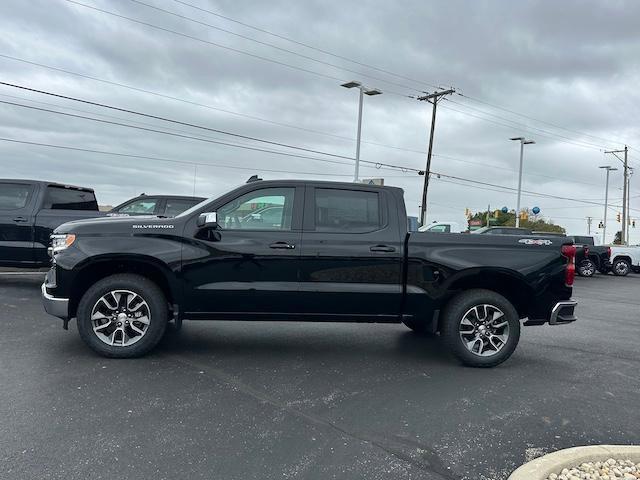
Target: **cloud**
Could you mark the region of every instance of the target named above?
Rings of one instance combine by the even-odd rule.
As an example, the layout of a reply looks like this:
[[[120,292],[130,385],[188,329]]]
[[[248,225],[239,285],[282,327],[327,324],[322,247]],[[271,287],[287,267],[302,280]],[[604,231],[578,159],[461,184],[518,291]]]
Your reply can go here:
[[[525,151],[524,189],[597,202],[604,197],[604,179],[598,165],[618,163],[615,158],[602,154],[602,148],[619,148],[623,142],[637,141],[638,95],[640,41],[634,21],[640,13],[640,4],[632,1],[590,2],[571,1],[413,2],[252,2],[186,0],[198,6],[405,77],[399,78],[262,33],[174,1],[146,3],[320,60],[315,62],[129,1],[82,0],[84,3],[204,40],[199,41],[118,18],[61,0],[12,1],[0,2],[0,53],[185,100],[177,101],[0,57],[5,81],[237,133],[353,157],[357,112],[357,92],[339,87],[340,80],[357,79],[383,90],[384,95],[364,98],[362,159],[424,169],[431,106],[402,95],[434,90],[430,85],[452,85],[469,97],[527,115],[522,117],[458,95],[439,105],[432,170],[507,187],[517,187],[518,146],[507,138],[524,135],[537,141]],[[212,164],[197,167],[196,195],[218,195],[256,173],[266,178],[311,176],[350,181],[353,166],[262,153],[0,104],[0,137]],[[192,194],[195,166],[0,142],[4,176],[44,179],[93,186],[101,203],[116,204],[140,192]],[[261,148],[293,151],[101,108],[2,87],[0,99],[82,115]],[[429,192],[431,220],[462,220],[464,208],[515,207],[515,193],[455,184],[434,177]],[[577,234],[586,232],[586,215],[601,220],[603,207],[550,198],[523,195],[524,206],[539,206],[543,213]],[[385,177],[387,183],[403,187],[410,214],[417,214],[423,178],[409,172],[382,170],[364,164],[362,176]],[[610,196],[620,205],[621,175],[612,175]],[[611,239],[615,229],[615,206],[609,216]],[[253,170],[223,168],[215,164],[245,167]],[[250,53],[243,55],[211,43]],[[268,173],[266,169],[305,173]],[[632,199],[632,208],[640,209],[638,197]],[[632,148],[632,165],[640,166]],[[639,191],[632,176],[632,195]]]

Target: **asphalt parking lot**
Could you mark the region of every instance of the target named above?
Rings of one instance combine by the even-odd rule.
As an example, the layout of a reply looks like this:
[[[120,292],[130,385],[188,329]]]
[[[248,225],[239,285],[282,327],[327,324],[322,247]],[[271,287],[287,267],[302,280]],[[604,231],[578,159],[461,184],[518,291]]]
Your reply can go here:
[[[153,355],[138,360],[109,360],[96,356],[80,341],[74,322],[67,333],[59,321],[43,313],[39,296],[40,276],[0,276],[0,479],[288,479],[503,479],[523,461],[549,451],[577,445],[600,443],[640,443],[640,275],[578,279],[574,294],[579,304],[579,321],[569,326],[525,328],[516,354],[498,369],[463,368],[442,350],[436,340],[418,337],[401,325],[210,322],[186,322],[182,333],[170,332]]]

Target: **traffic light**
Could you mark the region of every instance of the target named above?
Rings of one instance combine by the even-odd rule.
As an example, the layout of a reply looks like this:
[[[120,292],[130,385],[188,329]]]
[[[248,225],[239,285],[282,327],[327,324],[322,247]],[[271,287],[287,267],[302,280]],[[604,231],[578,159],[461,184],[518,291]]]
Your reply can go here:
[[[621,214],[619,213],[618,212],[616,218],[618,223],[622,222],[621,221]]]
[[[636,227],[636,223],[635,220],[632,220],[631,224],[634,229]]]
[[[604,228],[604,225],[602,221],[600,221],[598,225],[599,230],[600,229]]]

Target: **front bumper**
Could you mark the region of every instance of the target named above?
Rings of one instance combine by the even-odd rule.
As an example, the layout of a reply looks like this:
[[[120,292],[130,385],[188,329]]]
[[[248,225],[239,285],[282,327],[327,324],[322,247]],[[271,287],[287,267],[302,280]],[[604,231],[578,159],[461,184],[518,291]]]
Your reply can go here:
[[[43,283],[41,288],[42,294],[42,298],[45,311],[49,314],[63,319],[68,321],[69,315],[69,299],[65,298],[58,298],[53,296],[48,293],[46,287],[46,283]]]
[[[576,321],[577,319],[575,315],[575,307],[577,306],[577,302],[573,300],[565,300],[563,301],[559,301],[554,305],[548,318],[529,318],[524,323],[525,326],[540,325],[546,324],[553,325],[560,325],[570,323]]]

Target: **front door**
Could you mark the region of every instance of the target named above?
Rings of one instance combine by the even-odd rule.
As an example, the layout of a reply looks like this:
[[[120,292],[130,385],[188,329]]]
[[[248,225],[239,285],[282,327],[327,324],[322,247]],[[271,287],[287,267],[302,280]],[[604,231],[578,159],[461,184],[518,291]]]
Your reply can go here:
[[[0,183],[0,265],[25,265],[34,261],[33,251],[34,243],[34,229],[33,225],[34,219],[32,213],[33,206],[31,204],[35,195],[34,186],[17,182]]]
[[[186,230],[193,228],[193,238],[183,248],[183,270],[185,290],[185,316],[193,318],[231,318],[239,314],[243,319],[260,318],[278,318],[283,315],[295,313],[299,310],[298,291],[298,276],[304,187],[294,186],[257,188],[244,193],[216,208],[218,227],[214,229],[204,229],[188,224]],[[191,235],[185,230],[185,236]]]
[[[301,258],[301,286],[304,311],[312,316],[329,320],[397,321],[401,310],[402,292],[402,269],[403,239],[400,233],[399,221],[407,222],[389,214],[387,192],[380,189],[337,187],[326,188],[308,186],[306,196]]]

